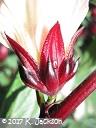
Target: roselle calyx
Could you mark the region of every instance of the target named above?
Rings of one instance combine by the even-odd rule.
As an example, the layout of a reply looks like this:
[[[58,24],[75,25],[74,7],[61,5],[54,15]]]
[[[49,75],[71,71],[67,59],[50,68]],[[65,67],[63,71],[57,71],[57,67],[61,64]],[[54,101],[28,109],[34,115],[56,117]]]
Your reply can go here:
[[[64,84],[74,76],[76,72],[78,63],[78,60],[75,61],[74,59],[74,55],[73,51],[74,49],[74,45],[83,30],[83,28],[80,28],[75,34],[72,38],[70,43],[68,47],[66,48],[64,47],[64,43],[61,32],[59,23],[57,22],[51,29],[48,34],[46,38],[40,53],[40,61],[38,64],[26,50],[15,41],[12,39],[6,34],[5,33],[6,37],[14,51],[17,55],[18,56],[20,61],[19,70],[21,78],[24,83],[31,88],[33,88],[42,92],[48,95],[55,95],[64,85]]]

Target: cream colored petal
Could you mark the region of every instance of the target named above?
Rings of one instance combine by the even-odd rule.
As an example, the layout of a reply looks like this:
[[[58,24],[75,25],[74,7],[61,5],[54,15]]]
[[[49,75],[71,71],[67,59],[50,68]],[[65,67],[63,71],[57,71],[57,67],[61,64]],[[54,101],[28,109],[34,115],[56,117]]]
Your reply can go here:
[[[59,21],[61,26],[62,33],[65,45],[65,47],[67,47],[73,35],[76,31],[84,18],[88,10],[88,2],[89,0],[47,0],[13,0],[5,0],[6,5],[8,6],[9,10],[3,5],[2,7],[1,5],[1,13],[4,15],[6,24],[5,26],[8,26],[10,29],[9,25],[11,24],[11,29],[15,28],[16,31],[15,36],[21,35],[19,37],[22,43],[21,44],[23,47],[27,49],[34,53],[33,51],[37,50],[36,48],[37,46],[39,51],[40,49],[41,43],[43,43],[45,39],[48,32],[57,21]],[[27,37],[26,39],[24,38]]]
[[[9,36],[17,41],[20,45],[26,49],[29,53],[30,54],[36,59],[37,59],[37,56],[38,52],[37,52],[35,43],[33,43],[33,42],[30,37],[30,36],[26,30],[25,29],[25,15],[26,7],[25,9],[26,4],[26,0],[5,0],[6,6],[4,3],[1,7],[0,10],[0,22],[3,24],[2,29],[2,30],[0,28],[0,32],[1,30],[2,32],[5,31]],[[4,45],[5,43],[5,41],[1,41],[3,42]]]
[[[89,7],[89,0],[76,0],[78,1],[75,0],[74,5],[71,16],[70,16],[69,21],[69,25],[68,29],[71,31],[67,31],[68,34],[69,35],[66,34],[65,33],[66,31],[63,31],[63,28],[62,30],[63,36],[65,34],[65,45],[66,50],[68,46],[68,45],[70,42],[72,37],[77,30],[80,25],[84,19],[88,11]],[[62,25],[61,28],[63,26],[63,22],[61,25]],[[67,29],[67,27],[65,28]]]
[[[25,0],[25,18],[24,22],[25,20],[24,24],[25,22],[25,27],[29,34],[32,39],[34,40],[36,28],[37,21],[35,20],[37,20],[36,17],[36,6],[37,0]]]
[[[36,0],[38,1],[37,4],[37,16],[38,20],[36,21],[38,21],[36,35],[36,42],[38,47],[40,47],[40,43],[39,45],[41,38],[42,32],[47,26],[48,32],[52,26],[53,26],[58,20],[61,26],[62,33],[65,45],[65,47],[69,45],[68,44],[70,41],[73,35],[76,31],[81,23],[85,17],[87,13],[88,9],[88,1],[90,0],[46,0],[48,1],[44,0]],[[45,36],[47,33],[46,31],[46,33]]]

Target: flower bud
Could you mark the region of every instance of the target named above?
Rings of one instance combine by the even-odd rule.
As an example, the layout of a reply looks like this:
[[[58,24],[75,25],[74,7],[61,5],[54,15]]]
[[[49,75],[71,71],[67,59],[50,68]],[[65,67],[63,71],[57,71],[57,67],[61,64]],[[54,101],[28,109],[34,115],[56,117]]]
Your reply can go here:
[[[96,22],[93,22],[90,26],[90,30],[93,35],[96,35]]]
[[[92,17],[95,17],[96,19],[96,5],[94,8],[93,6],[91,13]]]
[[[8,50],[4,45],[0,44],[0,62],[2,62],[7,58],[8,54]]]

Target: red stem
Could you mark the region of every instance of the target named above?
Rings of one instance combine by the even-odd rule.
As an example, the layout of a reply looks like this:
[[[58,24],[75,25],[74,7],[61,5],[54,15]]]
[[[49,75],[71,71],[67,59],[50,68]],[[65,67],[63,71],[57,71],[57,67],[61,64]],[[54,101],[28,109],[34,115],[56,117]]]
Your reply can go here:
[[[56,112],[51,114],[50,117],[53,118],[60,118],[64,121],[73,111],[80,103],[81,105],[81,102],[85,100],[88,95],[90,95],[96,88],[96,71],[95,71],[84,81],[70,94],[61,104],[59,108]]]

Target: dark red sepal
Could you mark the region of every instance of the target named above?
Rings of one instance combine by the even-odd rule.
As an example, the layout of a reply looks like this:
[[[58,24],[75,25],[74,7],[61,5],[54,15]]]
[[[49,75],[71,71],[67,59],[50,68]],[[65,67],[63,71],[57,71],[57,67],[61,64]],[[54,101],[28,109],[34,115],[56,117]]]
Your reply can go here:
[[[40,90],[45,93],[47,92],[47,90],[46,88],[39,78],[39,71],[38,66],[34,60],[27,52],[24,48],[20,46],[17,42],[12,39],[7,35],[6,34],[7,39],[9,42],[11,46],[19,58],[21,63],[22,63],[22,67],[20,64],[19,66],[19,70],[21,78],[24,82],[25,84],[32,88],[34,88],[38,90],[42,89]]]
[[[15,51],[16,54],[19,58],[21,62],[24,66],[28,68],[28,65],[30,67],[31,66],[37,73],[38,69],[38,66],[35,61],[28,53],[28,52],[15,41],[11,38],[5,33],[6,37],[14,51]]]
[[[54,93],[56,93],[58,90],[59,84],[58,71],[56,74],[56,71],[53,66],[51,61],[50,58],[47,65],[46,74],[46,86],[49,92]]]
[[[58,73],[59,67],[61,63],[64,58],[64,53],[65,55],[64,49],[64,45],[62,37],[59,23],[57,22],[52,28],[49,32],[47,37],[43,45],[42,52],[41,50],[40,65],[40,74],[42,81],[44,81],[47,87],[50,92],[57,92],[59,85],[59,80],[58,76],[59,78]]]
[[[36,73],[29,69],[25,69],[27,68],[25,67],[20,64],[19,65],[19,70],[20,76],[22,80],[28,87],[33,88],[40,91],[49,95],[48,92],[47,88],[46,87],[42,82],[41,80],[40,82],[40,80],[36,74],[34,74]]]
[[[84,30],[84,27],[81,27],[73,36],[69,44],[69,45],[66,50],[65,59],[70,59],[73,55],[74,46],[77,40],[82,34]]]
[[[59,80],[61,87],[63,83],[64,86],[64,82],[65,83],[69,80],[74,76],[76,72],[78,67],[78,63],[79,59],[76,60],[76,61],[72,58],[74,57],[70,58],[71,59],[67,60],[64,59],[61,64],[59,70]]]
[[[45,81],[45,78],[43,76],[47,75],[46,74],[46,70],[48,65],[48,63],[52,63],[51,64],[54,70],[57,77],[58,77],[58,69],[64,57],[64,45],[60,29],[60,26],[58,22],[57,22],[52,28],[49,32],[47,37],[43,45],[42,52],[41,50],[40,65],[40,74],[42,77],[42,80]]]

